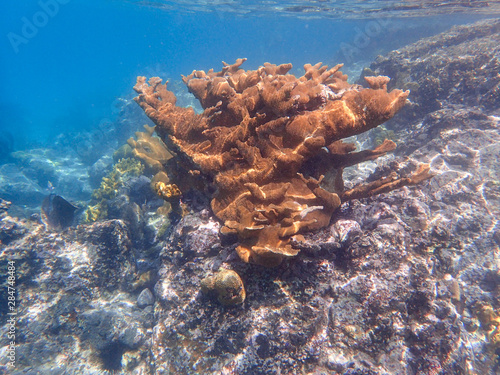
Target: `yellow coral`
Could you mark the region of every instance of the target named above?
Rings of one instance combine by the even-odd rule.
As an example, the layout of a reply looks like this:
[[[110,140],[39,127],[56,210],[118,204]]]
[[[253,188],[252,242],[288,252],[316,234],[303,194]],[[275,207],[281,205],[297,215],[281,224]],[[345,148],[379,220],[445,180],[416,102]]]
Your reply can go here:
[[[124,158],[126,159],[121,159],[113,166],[113,170],[106,176],[102,180],[99,188],[94,190],[92,194],[92,201],[94,204],[88,207],[84,214],[84,222],[93,222],[107,218],[107,200],[115,198],[119,190],[123,185],[123,176],[140,176],[144,171],[144,165],[138,160],[130,158]]]
[[[102,180],[99,188],[95,190],[92,195],[92,198],[96,200],[107,199],[111,199],[116,196],[120,187],[123,186],[123,176],[140,176],[144,171],[144,165],[140,161],[130,158],[121,159],[113,166],[113,170],[106,176]]]
[[[172,198],[174,198],[178,197],[182,194],[180,190],[177,186],[176,184],[167,184],[161,181],[156,183],[154,189],[158,196],[168,201]]]
[[[143,174],[145,168],[143,163],[135,159],[131,158],[125,158],[119,160],[114,166],[113,170],[123,175],[127,174],[133,176],[138,176]]]
[[[84,211],[84,216],[83,221],[87,223],[94,222],[104,219],[107,217],[108,213],[107,208],[108,210],[107,204],[105,199],[102,200],[96,204],[91,206],[88,206],[85,212]]]
[[[159,171],[153,178],[151,182],[151,186],[157,195],[163,199],[168,203],[168,209],[163,208],[157,212],[163,211],[164,213],[177,215],[178,218],[185,216],[184,208],[180,203],[180,199],[182,192],[176,184],[171,184],[168,175],[163,171]]]

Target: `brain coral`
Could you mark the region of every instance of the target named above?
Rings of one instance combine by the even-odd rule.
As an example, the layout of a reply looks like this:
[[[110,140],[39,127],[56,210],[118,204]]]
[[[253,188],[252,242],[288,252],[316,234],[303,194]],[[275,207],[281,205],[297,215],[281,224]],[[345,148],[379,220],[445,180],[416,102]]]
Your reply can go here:
[[[240,241],[237,252],[244,261],[270,266],[277,265],[286,257],[295,256],[298,252],[289,242],[294,235],[328,226],[333,213],[343,202],[392,190],[402,186],[415,184],[430,177],[428,165],[423,165],[410,177],[398,178],[396,173],[369,183],[345,191],[342,176],[342,168],[378,157],[395,148],[394,142],[387,140],[375,149],[356,152],[353,144],[342,142],[343,138],[362,133],[387,121],[404,105],[409,92],[398,90],[387,91],[388,76],[366,77],[369,88],[347,83],[347,76],[339,71],[341,65],[330,68],[321,64],[305,64],[305,74],[298,78],[288,73],[292,64],[273,65],[267,63],[255,70],[245,71],[239,67],[247,59],[238,59],[234,65],[224,64],[222,71],[194,71],[182,80],[203,106],[204,112],[197,115],[192,108],[177,107],[175,96],[159,78],[138,77],[135,89],[138,95],[135,100],[157,126],[156,130],[168,147],[176,152],[184,164],[190,165],[190,174],[202,173],[211,176],[217,188],[211,202],[213,213],[225,223],[221,231],[236,233]],[[326,191],[320,184],[326,169],[337,169],[334,192]]]

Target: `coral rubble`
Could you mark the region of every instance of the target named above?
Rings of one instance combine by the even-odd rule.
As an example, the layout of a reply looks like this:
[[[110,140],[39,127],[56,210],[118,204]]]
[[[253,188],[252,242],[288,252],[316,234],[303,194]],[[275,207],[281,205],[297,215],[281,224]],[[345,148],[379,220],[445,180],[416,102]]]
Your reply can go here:
[[[409,92],[398,90],[387,91],[388,76],[366,77],[369,88],[349,84],[346,76],[339,71],[341,65],[330,68],[320,63],[315,65],[305,64],[305,75],[298,78],[290,74],[291,64],[274,65],[266,63],[256,70],[245,71],[239,67],[247,59],[238,59],[234,65],[225,64],[220,72],[195,71],[182,79],[204,108],[203,114],[196,114],[193,109],[176,106],[176,97],[159,78],[138,77],[135,89],[139,94],[135,99],[156,125],[156,130],[169,148],[179,154],[189,166],[191,174],[202,173],[212,177],[217,189],[210,204],[215,215],[224,222],[223,233],[236,233],[241,241],[236,251],[244,261],[271,266],[279,264],[283,258],[296,255],[299,251],[289,243],[295,235],[327,226],[333,213],[343,202],[389,191],[407,185],[412,185],[430,177],[428,166],[422,166],[411,177],[399,178],[396,172],[375,181],[345,191],[342,176],[342,168],[375,158],[395,149],[394,142],[387,140],[373,150],[354,152],[354,146],[341,140],[366,131],[390,119],[404,105]],[[321,187],[322,178],[329,167],[337,170],[336,191],[330,192]]]

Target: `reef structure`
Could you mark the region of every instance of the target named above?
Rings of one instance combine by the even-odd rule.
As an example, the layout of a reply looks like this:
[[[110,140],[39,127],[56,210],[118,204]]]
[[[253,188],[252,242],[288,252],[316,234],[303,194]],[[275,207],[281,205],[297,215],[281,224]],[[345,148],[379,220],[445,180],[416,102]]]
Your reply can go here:
[[[331,68],[321,63],[304,66],[305,74],[298,78],[289,73],[292,64],[275,65],[267,63],[255,70],[244,71],[240,67],[247,59],[238,59],[234,65],[224,63],[221,71],[193,71],[189,76],[183,76],[183,81],[199,101],[204,111],[198,115],[193,109],[176,106],[176,97],[159,78],[138,77],[134,88],[138,95],[135,100],[155,124],[157,133],[181,159],[183,165],[189,165],[191,175],[200,174],[211,176],[217,189],[211,200],[211,207],[215,215],[225,223],[220,232],[237,234],[240,242],[237,251],[242,260],[267,266],[276,266],[285,258],[295,256],[299,250],[292,245],[292,239],[300,240],[301,233],[318,229],[328,225],[334,212],[343,202],[386,192],[408,185],[413,185],[431,177],[428,165],[421,165],[410,177],[400,177],[396,171],[383,178],[345,190],[342,175],[343,168],[374,159],[395,149],[396,144],[388,139],[375,149],[356,152],[354,144],[342,142],[345,138],[365,132],[385,122],[404,106],[409,91],[387,90],[388,76],[364,77],[369,87],[347,83],[347,76],[340,72],[341,64]],[[327,191],[321,185],[324,174],[331,168],[336,170],[334,191]]]

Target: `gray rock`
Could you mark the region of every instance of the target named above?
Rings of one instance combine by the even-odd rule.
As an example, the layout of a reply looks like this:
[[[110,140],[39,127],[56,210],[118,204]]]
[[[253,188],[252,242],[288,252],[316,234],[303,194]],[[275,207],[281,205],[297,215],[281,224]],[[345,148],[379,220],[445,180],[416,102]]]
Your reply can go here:
[[[146,287],[139,295],[137,299],[137,305],[141,308],[154,304],[154,297],[151,291],[147,288]]]
[[[113,159],[111,155],[104,155],[94,163],[88,168],[89,182],[93,189],[98,188],[101,182],[102,178],[106,176],[112,168],[113,163]]]
[[[77,156],[73,153],[61,153],[54,149],[45,148],[43,149],[34,149],[27,151],[18,151],[11,154],[16,162],[16,167],[20,168],[22,174],[28,179],[39,186],[42,192],[46,195],[48,194],[47,186],[50,182],[54,187],[57,194],[63,196],[69,200],[87,199],[91,193],[87,170],[87,166],[77,160]],[[23,190],[18,192],[23,194]]]
[[[11,202],[16,205],[28,205],[34,207],[39,206],[48,193],[45,187],[42,187],[32,180],[25,176],[19,167],[15,164],[9,163],[0,166],[0,195]]]
[[[22,301],[22,308],[18,309],[16,332],[17,338],[22,338],[17,345],[17,369],[26,371],[35,366],[39,374],[51,374],[58,367],[72,373],[99,374],[112,371],[126,373],[136,371],[148,374],[153,373],[145,344],[152,332],[153,315],[151,310],[137,308],[133,283],[138,280],[134,262],[140,259],[140,254],[131,246],[126,223],[118,220],[112,220],[71,228],[58,233],[46,231],[43,225],[34,222],[12,218],[7,215],[0,219],[0,238],[8,238],[1,253],[1,272],[7,275],[7,259],[15,262],[17,294]],[[0,347],[5,347],[7,336],[0,338]],[[2,288],[0,298],[6,299],[6,288]],[[6,368],[3,357],[0,363],[0,372]],[[139,358],[129,358],[132,351]]]
[[[489,111],[500,108],[500,78],[497,73],[500,69],[500,19],[490,19],[467,25],[455,26],[449,31],[427,38],[378,58],[362,75],[386,75],[391,78],[389,88],[410,89],[409,100],[411,104],[406,106],[396,115],[390,124],[400,124],[407,128],[408,121],[415,122],[421,121],[425,115],[444,108],[451,104],[472,107],[481,107]]]

